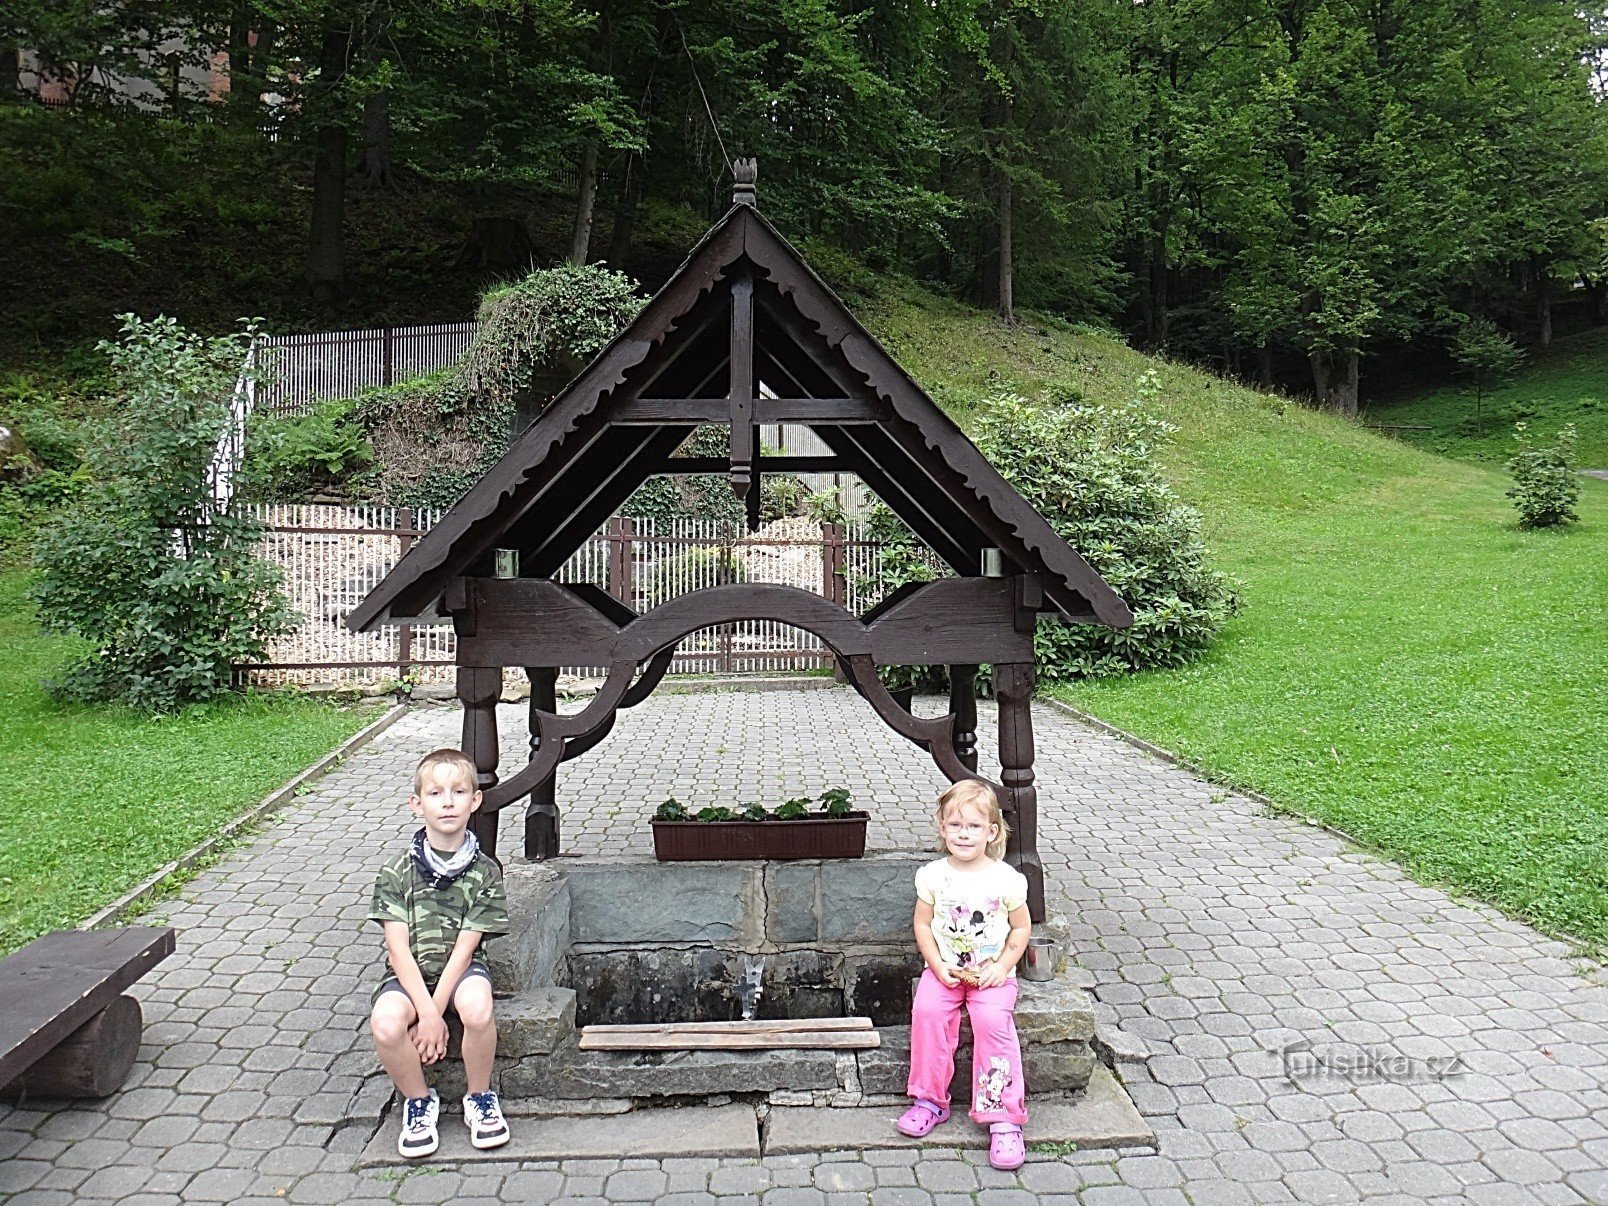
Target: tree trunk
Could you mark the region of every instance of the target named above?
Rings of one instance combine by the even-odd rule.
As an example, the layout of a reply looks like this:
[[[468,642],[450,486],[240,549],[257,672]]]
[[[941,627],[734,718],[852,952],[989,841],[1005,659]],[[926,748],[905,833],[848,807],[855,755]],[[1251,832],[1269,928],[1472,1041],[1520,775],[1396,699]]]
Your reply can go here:
[[[997,317],[1007,325],[1016,325],[1017,319],[1014,312],[1012,218],[1013,196],[1012,182],[1008,171],[1001,169],[999,187],[998,238],[998,261],[996,307]]]
[[[1608,313],[1608,291],[1601,282],[1594,282],[1582,276],[1582,284],[1589,298],[1589,320],[1592,325],[1602,325]]]
[[[391,148],[392,128],[389,116],[388,92],[380,91],[369,94],[364,100],[363,115],[363,150],[359,170],[360,187],[372,190],[392,190],[396,184]]]
[[[249,82],[251,72],[249,14],[244,7],[234,6],[230,9],[227,39],[229,88],[228,106],[235,111],[244,110],[251,93]]]
[[[1309,355],[1319,407],[1334,411],[1347,419],[1354,419],[1358,411],[1359,389],[1359,351],[1354,343],[1337,350],[1313,350]]]
[[[1360,359],[1359,351],[1355,345],[1347,345],[1342,354],[1341,372],[1336,383],[1335,396],[1335,409],[1346,419],[1356,419],[1359,409]]]
[[[1550,345],[1553,337],[1549,274],[1543,268],[1538,268],[1537,275],[1539,334],[1539,344],[1544,347]]]
[[[348,133],[334,107],[333,93],[344,76],[349,39],[348,31],[342,29],[325,31],[320,52],[320,89],[325,109],[317,132],[307,269],[307,281],[314,300],[327,305],[339,298],[345,289],[344,244],[344,206]]]
[[[261,117],[261,97],[277,36],[277,25],[248,6],[231,8],[227,38],[229,93],[226,103],[228,111],[242,123],[257,123]]]
[[[1152,238],[1148,260],[1148,290],[1151,296],[1150,314],[1152,322],[1148,332],[1153,349],[1165,349],[1170,335],[1170,320],[1167,271],[1166,242],[1167,216],[1163,214],[1158,217],[1159,226]]]
[[[626,158],[625,177],[617,202],[606,258],[607,265],[618,271],[623,271],[626,259],[629,254],[637,208],[642,191],[642,178],[645,171],[645,161],[639,153],[633,152]]]
[[[579,195],[575,221],[572,231],[568,260],[571,265],[582,266],[587,262],[594,216],[598,160],[598,149],[595,139],[586,144],[579,169]]]
[[[472,220],[470,235],[454,262],[454,268],[487,269],[502,271],[530,271],[533,250],[525,222],[516,215],[481,215]]]
[[[1271,388],[1273,380],[1271,349],[1269,344],[1263,343],[1256,348],[1257,368],[1257,382],[1264,389]]]

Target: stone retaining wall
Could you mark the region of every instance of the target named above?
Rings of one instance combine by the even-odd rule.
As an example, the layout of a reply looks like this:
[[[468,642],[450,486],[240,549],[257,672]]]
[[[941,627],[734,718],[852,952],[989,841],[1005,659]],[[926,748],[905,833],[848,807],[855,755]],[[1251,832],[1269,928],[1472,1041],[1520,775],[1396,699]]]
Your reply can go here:
[[[909,1006],[921,964],[911,936],[911,886],[916,869],[932,856],[924,852],[883,852],[852,860],[659,864],[651,859],[563,857],[541,864],[511,858],[504,869],[515,932],[490,944],[487,955],[500,996],[498,1090],[524,1108],[624,1110],[646,1102],[743,1096],[781,1105],[861,1105],[902,1097],[908,1068]],[[812,1050],[635,1052],[579,1050],[578,1027],[589,1023],[727,1019],[740,1016],[738,981],[745,955],[766,957],[760,1017],[870,1015],[883,1039],[880,1048],[843,1052]],[[1086,1085],[1094,1066],[1092,1002],[1083,990],[1062,979],[1045,983],[1022,982],[1017,1014],[1029,1090],[1036,1096],[1077,1091]],[[969,1100],[970,1041],[963,1029],[954,1088],[957,1101]],[[437,1078],[444,1094],[460,1087],[461,1066],[449,1063]],[[1054,917],[1035,931],[1065,938],[1065,921]]]

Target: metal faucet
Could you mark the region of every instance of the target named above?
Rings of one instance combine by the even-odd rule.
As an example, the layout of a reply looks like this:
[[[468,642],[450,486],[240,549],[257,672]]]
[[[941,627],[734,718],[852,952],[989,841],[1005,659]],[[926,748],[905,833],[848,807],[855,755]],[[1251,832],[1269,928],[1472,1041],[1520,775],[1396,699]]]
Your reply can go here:
[[[743,970],[739,983],[739,990],[742,1001],[742,1020],[753,1020],[756,1007],[763,992],[763,971],[765,963],[765,956],[753,957],[746,954],[743,957]]]

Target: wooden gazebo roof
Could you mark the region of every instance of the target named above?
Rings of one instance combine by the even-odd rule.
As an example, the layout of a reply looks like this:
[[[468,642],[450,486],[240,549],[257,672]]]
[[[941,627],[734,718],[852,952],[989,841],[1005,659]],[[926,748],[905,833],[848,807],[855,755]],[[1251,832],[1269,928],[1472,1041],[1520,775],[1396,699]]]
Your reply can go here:
[[[836,471],[855,473],[960,576],[980,577],[984,549],[1001,549],[1003,574],[1038,574],[1044,609],[1078,621],[1126,628],[1133,618],[1127,605],[1002,477],[957,426],[886,352],[739,189],[738,203],[715,224],[633,322],[558,394],[501,458],[353,611],[346,623],[357,632],[385,623],[430,623],[446,617],[448,584],[461,577],[489,576],[493,548],[518,548],[521,577],[548,578],[648,478],[658,473],[727,472],[757,521],[759,475],[769,472]],[[833,450],[830,457],[760,457],[755,424],[805,423]],[[730,458],[675,457],[687,436],[705,422],[732,425]]]

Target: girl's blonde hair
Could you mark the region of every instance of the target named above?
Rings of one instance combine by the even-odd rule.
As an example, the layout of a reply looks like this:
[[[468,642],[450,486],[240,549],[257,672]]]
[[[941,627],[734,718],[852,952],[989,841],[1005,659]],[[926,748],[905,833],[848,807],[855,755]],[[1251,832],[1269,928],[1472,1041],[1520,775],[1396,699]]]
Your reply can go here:
[[[996,860],[1002,859],[1006,850],[1009,827],[1003,816],[996,793],[992,787],[978,780],[963,780],[953,784],[939,796],[935,818],[939,833],[939,849],[947,850],[941,827],[950,808],[959,805],[969,805],[984,815],[988,823],[998,827],[998,835],[985,846],[986,857]]]

